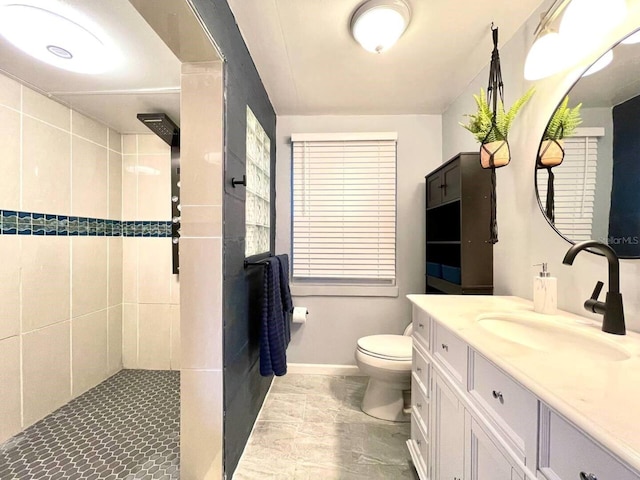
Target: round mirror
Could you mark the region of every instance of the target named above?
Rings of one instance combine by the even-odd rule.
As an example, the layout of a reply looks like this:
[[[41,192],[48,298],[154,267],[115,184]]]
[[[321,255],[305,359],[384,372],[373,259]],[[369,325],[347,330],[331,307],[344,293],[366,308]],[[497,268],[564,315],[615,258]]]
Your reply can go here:
[[[593,239],[609,244],[621,258],[640,258],[640,32],[636,32],[622,41],[604,55],[577,81],[556,109],[545,130],[536,161],[535,181],[539,204],[551,226],[563,237],[572,243]]]

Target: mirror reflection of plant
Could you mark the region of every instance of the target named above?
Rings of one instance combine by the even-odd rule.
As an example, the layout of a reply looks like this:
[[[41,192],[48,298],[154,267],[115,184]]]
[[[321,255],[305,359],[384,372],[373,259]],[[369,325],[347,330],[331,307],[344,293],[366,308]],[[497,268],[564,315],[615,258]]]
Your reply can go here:
[[[574,134],[576,129],[582,122],[580,115],[581,103],[573,108],[569,107],[569,99],[566,95],[563,100],[554,112],[546,127],[537,157],[537,168],[546,168],[548,174],[545,213],[551,223],[555,224],[555,206],[554,175],[552,168],[561,164],[564,159],[564,147],[563,139]]]
[[[553,114],[544,132],[543,140],[559,140],[573,135],[576,129],[582,122],[580,114],[581,102],[573,108],[568,106],[569,101],[569,97],[566,96]]]
[[[515,118],[523,106],[524,106],[534,93],[534,88],[532,87],[522,96],[506,111],[502,101],[498,101],[497,111],[495,117],[495,128],[493,128],[494,121],[494,117],[492,109],[487,100],[486,92],[482,88],[479,95],[474,95],[474,99],[477,107],[477,112],[474,114],[464,115],[470,119],[467,124],[460,123],[460,125],[472,133],[479,143],[488,143],[506,140],[507,136]]]

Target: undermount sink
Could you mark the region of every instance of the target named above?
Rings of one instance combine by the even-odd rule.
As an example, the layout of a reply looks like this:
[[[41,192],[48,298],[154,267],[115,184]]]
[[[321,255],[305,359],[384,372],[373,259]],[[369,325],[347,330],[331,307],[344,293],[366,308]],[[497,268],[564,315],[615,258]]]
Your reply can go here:
[[[593,335],[558,324],[554,324],[552,320],[543,319],[541,315],[527,314],[491,313],[478,316],[476,320],[481,327],[496,336],[536,351],[560,353],[559,354],[587,356],[592,359],[596,359],[612,361],[621,361],[630,358],[629,354],[622,348],[605,338],[601,338],[598,331]]]

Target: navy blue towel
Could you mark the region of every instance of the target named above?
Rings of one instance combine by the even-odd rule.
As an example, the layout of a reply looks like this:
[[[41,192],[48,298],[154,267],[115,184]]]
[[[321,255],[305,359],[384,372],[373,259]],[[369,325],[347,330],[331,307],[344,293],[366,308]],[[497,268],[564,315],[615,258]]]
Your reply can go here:
[[[287,341],[286,337],[284,316],[280,286],[280,263],[276,257],[271,257],[265,260],[263,284],[264,293],[261,320],[260,351],[260,372],[262,376],[269,376],[273,374],[280,376],[285,375],[287,370],[286,357]]]
[[[289,283],[289,261],[287,253],[275,256],[278,259],[279,265],[280,289],[282,301],[282,306],[284,318],[285,337],[287,345],[289,344],[291,337],[291,316],[293,308],[292,298]]]

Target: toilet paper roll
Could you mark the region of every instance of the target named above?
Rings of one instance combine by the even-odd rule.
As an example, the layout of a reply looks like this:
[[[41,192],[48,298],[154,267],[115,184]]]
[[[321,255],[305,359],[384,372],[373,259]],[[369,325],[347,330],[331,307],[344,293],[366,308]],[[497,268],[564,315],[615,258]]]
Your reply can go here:
[[[292,317],[292,322],[294,323],[301,324],[306,322],[308,311],[306,307],[294,307]]]

